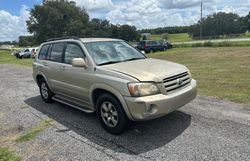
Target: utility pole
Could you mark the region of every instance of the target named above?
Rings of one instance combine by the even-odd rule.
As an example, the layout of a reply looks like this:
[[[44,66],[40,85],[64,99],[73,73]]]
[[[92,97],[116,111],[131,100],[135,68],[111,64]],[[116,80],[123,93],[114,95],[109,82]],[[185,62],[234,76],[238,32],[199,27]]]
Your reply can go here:
[[[203,10],[203,0],[201,2],[201,11],[200,9],[201,13],[200,24],[200,39],[202,39],[202,20],[203,22],[202,18],[203,14],[202,16]]]

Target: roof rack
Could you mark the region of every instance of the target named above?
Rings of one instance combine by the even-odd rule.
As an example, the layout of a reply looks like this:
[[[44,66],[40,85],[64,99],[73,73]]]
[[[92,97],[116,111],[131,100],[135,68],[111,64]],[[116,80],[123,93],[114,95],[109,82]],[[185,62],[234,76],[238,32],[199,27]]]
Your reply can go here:
[[[69,36],[65,37],[61,37],[48,39],[47,38],[46,42],[59,40],[70,39],[80,40],[80,38],[75,36]]]

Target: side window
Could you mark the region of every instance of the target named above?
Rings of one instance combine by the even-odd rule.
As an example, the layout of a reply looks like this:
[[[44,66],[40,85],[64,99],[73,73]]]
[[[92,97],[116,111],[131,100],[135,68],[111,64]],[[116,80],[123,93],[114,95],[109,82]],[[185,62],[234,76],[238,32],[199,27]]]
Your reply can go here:
[[[72,43],[68,43],[66,47],[65,54],[64,62],[67,64],[71,64],[72,63],[72,59],[75,58],[84,58],[84,54],[80,46],[76,44]]]
[[[49,56],[48,60],[56,62],[62,62],[62,55],[65,44],[66,43],[55,43],[52,48]]]
[[[48,44],[43,46],[42,47],[39,54],[38,59],[43,60],[47,59],[46,58],[47,52],[49,48],[49,45]]]

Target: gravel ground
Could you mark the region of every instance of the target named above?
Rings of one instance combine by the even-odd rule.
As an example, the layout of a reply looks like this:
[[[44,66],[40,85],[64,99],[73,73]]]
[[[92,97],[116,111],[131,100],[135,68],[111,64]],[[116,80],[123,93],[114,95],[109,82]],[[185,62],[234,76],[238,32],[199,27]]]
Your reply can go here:
[[[31,75],[32,71],[31,68],[23,67],[12,65],[0,65],[0,146],[9,146],[22,156],[23,160],[39,161],[44,160],[108,160],[177,160],[184,161],[207,160],[250,161],[250,109],[249,105],[242,105],[202,96],[198,96],[195,100],[182,108],[162,118],[145,122],[141,122],[133,123],[129,129],[123,134],[118,136],[114,136],[104,131],[100,126],[96,118],[95,114],[86,114],[59,103],[47,104],[43,102],[39,95],[38,88]],[[48,127],[39,133],[35,138],[25,142],[16,142],[15,139],[22,135],[27,133],[33,128],[39,126],[43,121],[49,119],[53,120]]]

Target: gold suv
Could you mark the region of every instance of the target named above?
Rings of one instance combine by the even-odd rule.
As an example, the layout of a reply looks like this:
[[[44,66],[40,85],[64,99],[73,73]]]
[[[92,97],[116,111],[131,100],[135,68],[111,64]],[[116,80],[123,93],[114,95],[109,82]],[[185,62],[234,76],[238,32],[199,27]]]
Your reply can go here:
[[[161,117],[185,105],[196,97],[196,81],[192,79],[189,70],[184,66],[173,62],[149,58],[146,57],[144,53],[139,51],[122,40],[102,38],[78,38],[73,37],[69,38],[59,38],[51,39],[41,45],[37,55],[33,64],[33,76],[39,87],[42,99],[47,103],[57,101],[88,113],[96,112],[99,120],[104,129],[113,134],[118,134],[124,131],[131,120],[136,121],[147,120]]]

